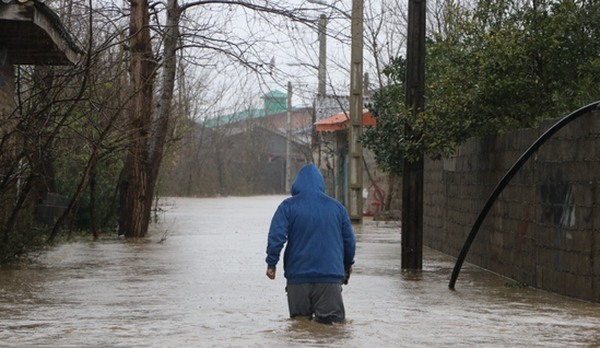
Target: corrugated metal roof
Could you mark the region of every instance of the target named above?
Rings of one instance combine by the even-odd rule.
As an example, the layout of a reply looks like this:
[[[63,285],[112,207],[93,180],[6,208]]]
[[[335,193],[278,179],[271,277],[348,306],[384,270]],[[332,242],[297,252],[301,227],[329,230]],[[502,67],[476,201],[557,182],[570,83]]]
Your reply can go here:
[[[286,112],[287,108],[287,94],[284,93],[278,90],[273,90],[259,97],[264,100],[264,107],[260,109],[251,109],[224,115],[208,119],[209,120],[204,121],[204,125],[209,128],[216,127],[259,118]],[[296,110],[304,108],[295,107],[291,110]]]
[[[287,99],[287,94],[282,92],[278,90],[273,90],[261,96],[261,99],[268,99],[266,98],[275,99]]]
[[[254,109],[228,114],[208,119],[204,123],[205,126],[209,128],[222,126],[248,120],[264,117],[265,113],[264,109]]]

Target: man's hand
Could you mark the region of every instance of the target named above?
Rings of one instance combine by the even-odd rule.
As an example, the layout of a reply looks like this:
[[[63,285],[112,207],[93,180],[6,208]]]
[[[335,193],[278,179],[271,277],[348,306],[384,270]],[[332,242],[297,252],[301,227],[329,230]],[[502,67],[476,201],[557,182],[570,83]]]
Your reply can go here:
[[[276,276],[276,270],[274,269],[267,269],[266,274],[269,279],[274,280]]]
[[[345,272],[345,276],[342,281],[342,284],[347,285],[351,274],[353,270],[354,269],[350,268]]]

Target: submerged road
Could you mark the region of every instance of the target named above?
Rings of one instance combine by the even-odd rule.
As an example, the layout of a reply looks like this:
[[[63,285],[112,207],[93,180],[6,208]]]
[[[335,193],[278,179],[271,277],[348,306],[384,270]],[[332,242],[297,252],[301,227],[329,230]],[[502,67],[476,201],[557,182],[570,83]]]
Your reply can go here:
[[[455,259],[428,249],[424,250],[423,272],[403,273],[400,268],[400,228],[392,223],[377,223],[367,220],[355,229],[357,240],[356,264],[349,285],[343,289],[347,320],[343,325],[326,326],[303,320],[288,320],[285,284],[280,266],[277,280],[271,281],[265,275],[265,254],[267,234],[271,217],[284,196],[196,199],[166,199],[163,203],[166,211],[144,241],[107,238],[97,242],[85,241],[57,246],[43,253],[30,265],[0,267],[0,347],[374,347],[600,347],[600,305],[576,300],[528,288],[511,288],[504,285],[510,281],[467,264],[463,267],[457,291],[450,291],[447,286]]]

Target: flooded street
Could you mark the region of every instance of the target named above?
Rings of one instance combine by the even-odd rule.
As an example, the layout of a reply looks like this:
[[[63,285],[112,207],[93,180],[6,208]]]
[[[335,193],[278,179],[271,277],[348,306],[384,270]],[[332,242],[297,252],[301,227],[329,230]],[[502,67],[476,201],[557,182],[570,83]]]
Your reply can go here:
[[[266,265],[264,261],[268,228],[272,215],[284,196],[246,198],[166,199],[160,223],[153,225],[149,238],[141,242],[109,237],[98,242],[81,242],[58,246],[42,254],[32,265],[0,267],[0,347],[18,346],[87,347],[473,347],[600,347],[600,305],[575,300],[527,288],[510,288],[504,285],[508,280],[483,271],[468,264],[463,268],[454,291],[448,290],[448,282],[455,259],[428,249],[424,251],[424,271],[414,274],[403,274],[400,269],[400,230],[396,225],[369,221],[355,228],[357,239],[356,263],[349,285],[343,289],[347,320],[343,325],[328,326],[288,318],[285,283],[280,263],[277,280],[271,281],[265,275]]]

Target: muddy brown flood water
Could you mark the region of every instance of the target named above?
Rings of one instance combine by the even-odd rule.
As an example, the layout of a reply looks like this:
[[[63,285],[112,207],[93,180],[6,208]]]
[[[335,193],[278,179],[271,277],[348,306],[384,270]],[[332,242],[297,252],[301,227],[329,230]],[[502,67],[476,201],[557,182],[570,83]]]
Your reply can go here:
[[[42,347],[367,347],[600,347],[600,305],[575,300],[531,289],[514,289],[504,286],[507,280],[467,264],[458,279],[456,292],[448,290],[448,281],[455,259],[428,249],[424,250],[424,269],[418,273],[402,273],[400,267],[400,229],[395,225],[368,221],[355,228],[358,242],[355,271],[343,292],[348,322],[342,325],[326,326],[307,321],[289,319],[281,268],[277,280],[271,281],[265,275],[266,236],[271,217],[284,196],[246,198],[170,199],[165,201],[167,211],[145,240],[136,242],[110,237],[97,242],[81,242],[58,246],[45,252],[32,265],[0,267],[0,347]],[[166,232],[166,242],[158,242]]]

